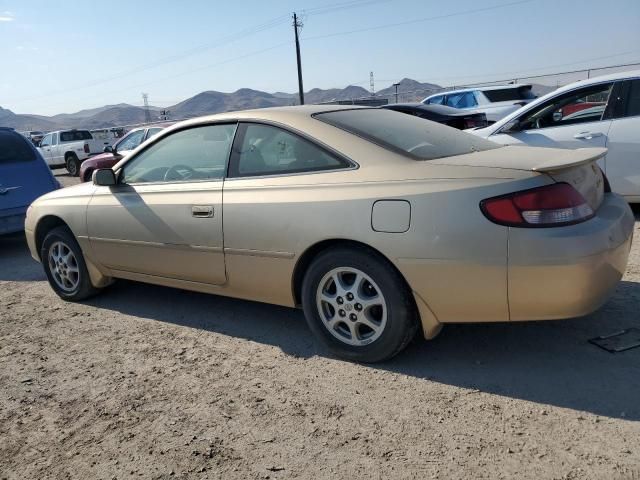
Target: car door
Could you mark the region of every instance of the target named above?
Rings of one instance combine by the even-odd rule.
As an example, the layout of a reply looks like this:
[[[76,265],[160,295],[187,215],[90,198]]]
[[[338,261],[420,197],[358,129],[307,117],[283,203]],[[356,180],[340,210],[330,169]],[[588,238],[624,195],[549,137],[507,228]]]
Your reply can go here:
[[[607,141],[607,137],[611,121],[605,114],[614,82],[605,82],[576,89],[557,96],[528,109],[488,138],[504,145],[517,145],[522,144],[531,146],[561,148],[605,147]]]
[[[98,262],[111,270],[209,284],[223,284],[226,280],[223,246],[222,213],[222,188],[229,153],[236,127],[235,123],[188,127],[174,132],[152,143],[129,160],[118,172],[118,184],[111,187],[97,187],[87,209],[87,226],[92,253]]]
[[[613,191],[627,197],[629,201],[635,202],[640,201],[640,79],[632,79],[621,82],[619,91],[615,98],[615,105],[612,109],[612,120],[606,145],[608,152],[606,158],[606,173]]]
[[[51,149],[51,160],[53,165],[65,165],[64,151],[65,145],[61,145],[61,138],[60,132],[52,132]]]
[[[326,183],[335,172],[354,167],[349,161],[305,138],[280,126],[255,123],[241,123],[234,144],[230,161],[228,178],[225,182],[224,199],[225,260],[230,281],[236,291],[252,292],[253,299],[280,304],[288,304],[290,300],[291,278],[290,274],[296,260],[293,253],[310,239],[304,237],[314,229],[307,229],[300,221],[312,223],[317,219],[314,214],[315,200],[323,199],[328,201]],[[297,198],[305,198],[309,203],[293,200]],[[337,205],[335,215],[341,215]]]
[[[43,157],[48,165],[53,165],[51,147],[52,149],[52,140],[53,134],[50,133],[44,136],[40,143],[39,149]]]

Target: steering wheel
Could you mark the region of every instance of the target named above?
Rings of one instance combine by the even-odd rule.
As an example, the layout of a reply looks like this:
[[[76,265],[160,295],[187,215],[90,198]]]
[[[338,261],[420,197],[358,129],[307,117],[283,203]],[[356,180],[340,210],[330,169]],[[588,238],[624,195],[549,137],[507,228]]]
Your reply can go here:
[[[186,165],[179,164],[171,167],[165,172],[164,177],[164,181],[177,180],[187,180],[192,178],[196,175],[196,171],[192,168]]]

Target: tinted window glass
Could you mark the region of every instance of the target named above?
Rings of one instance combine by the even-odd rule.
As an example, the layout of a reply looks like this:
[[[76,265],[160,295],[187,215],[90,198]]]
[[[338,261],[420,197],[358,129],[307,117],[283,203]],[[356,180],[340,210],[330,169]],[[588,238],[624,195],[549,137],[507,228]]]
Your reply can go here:
[[[532,91],[530,86],[522,86],[522,87],[493,90],[484,90],[482,92],[490,102],[516,101],[523,100],[531,100],[536,98]]]
[[[441,96],[437,96],[430,99],[425,102],[427,104],[443,104],[444,98],[444,96],[440,95]]]
[[[90,140],[94,139],[89,131],[77,130],[79,131],[69,131],[60,133],[60,141],[63,142],[73,141]]]
[[[587,87],[563,94],[548,101],[535,108],[521,119],[522,128],[526,130],[569,125],[598,121],[602,119],[613,83],[607,83]]]
[[[52,141],[52,136],[51,134],[47,134],[42,140],[40,144],[41,147],[50,146]]]
[[[314,117],[359,136],[363,137],[390,150],[405,154],[420,160],[426,160],[465,154],[477,151],[482,151],[501,147],[495,143],[467,133],[433,122],[426,121],[417,117],[389,110],[377,109],[354,109],[315,114]]]
[[[626,116],[636,116],[640,115],[640,80],[631,80],[628,92],[628,98],[627,103]]]
[[[476,106],[477,102],[472,92],[464,92],[460,93],[447,95],[446,105],[455,108],[468,108]]]
[[[348,167],[348,163],[331,155],[312,143],[294,134],[273,126],[254,124],[244,124],[237,145],[234,149],[232,164],[232,176],[253,176],[320,171]]]
[[[116,150],[121,151],[128,151],[134,149],[142,143],[144,136],[145,131],[142,129],[130,133],[119,142],[116,147]]]
[[[147,139],[148,139],[156,135],[162,131],[164,129],[162,128],[150,128],[148,131],[147,135]]]
[[[34,152],[25,139],[20,135],[11,131],[0,131],[0,164],[19,162],[25,162],[35,160],[36,156]]]
[[[192,128],[176,132],[142,151],[125,165],[122,178],[125,183],[168,182],[183,182],[216,179],[220,179],[224,177],[228,157],[236,126],[234,123],[223,125],[212,125]]]

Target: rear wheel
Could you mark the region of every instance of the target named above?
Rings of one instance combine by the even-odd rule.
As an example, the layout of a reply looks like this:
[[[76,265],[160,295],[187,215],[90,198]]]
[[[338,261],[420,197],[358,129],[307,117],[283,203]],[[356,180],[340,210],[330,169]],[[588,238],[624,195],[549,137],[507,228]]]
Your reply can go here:
[[[79,175],[80,166],[80,162],[77,156],[72,153],[67,156],[65,162],[66,168],[70,175],[75,177]]]
[[[92,180],[93,169],[87,169],[84,174],[83,177],[83,182],[88,182]]]
[[[99,291],[91,283],[85,261],[81,250],[77,242],[67,227],[57,227],[48,232],[43,241],[41,252],[41,261],[50,284],[54,291],[64,300],[80,301],[93,295]]]
[[[352,360],[364,362],[375,362],[389,359],[404,349],[415,335],[419,323],[413,299],[402,277],[386,260],[373,251],[365,248],[340,248],[323,252],[313,261],[304,278],[302,289],[302,302],[307,321],[314,334],[336,355]]]

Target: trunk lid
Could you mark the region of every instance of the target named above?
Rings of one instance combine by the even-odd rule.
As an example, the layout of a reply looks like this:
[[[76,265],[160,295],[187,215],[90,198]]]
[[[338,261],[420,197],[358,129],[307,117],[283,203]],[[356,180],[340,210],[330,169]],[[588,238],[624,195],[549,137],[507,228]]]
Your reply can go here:
[[[429,161],[430,164],[483,167],[530,171],[547,175],[555,181],[568,183],[579,191],[594,211],[601,205],[604,197],[604,180],[602,172],[596,162],[607,154],[607,148],[582,148],[573,150],[565,149],[530,147],[522,146],[509,146],[501,148],[471,154],[444,158]]]

